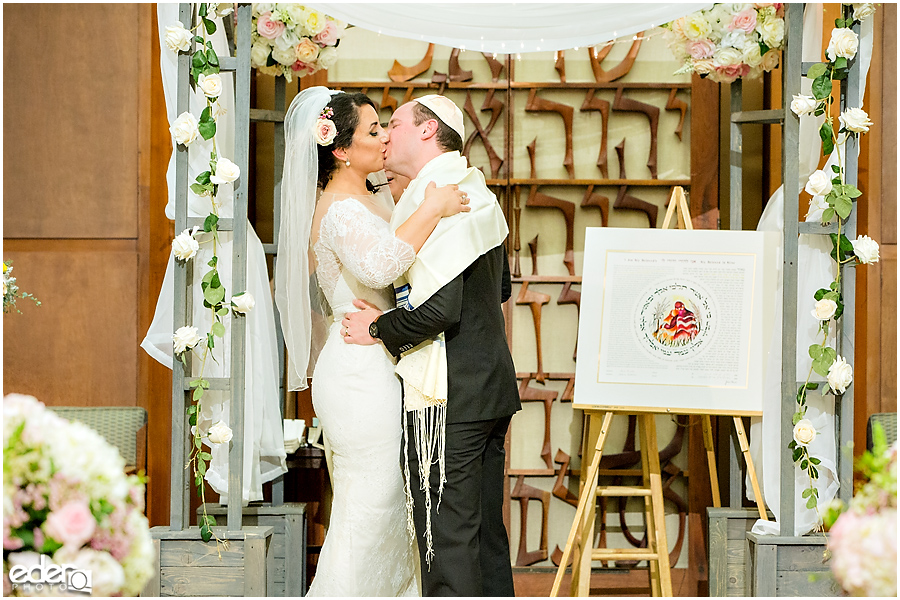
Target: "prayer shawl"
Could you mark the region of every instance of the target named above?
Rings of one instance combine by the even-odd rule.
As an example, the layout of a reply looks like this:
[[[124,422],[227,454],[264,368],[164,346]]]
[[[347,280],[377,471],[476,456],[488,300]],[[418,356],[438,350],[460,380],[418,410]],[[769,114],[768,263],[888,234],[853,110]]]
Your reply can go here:
[[[456,184],[469,196],[471,211],[443,218],[417,254],[416,260],[404,276],[395,283],[398,307],[411,310],[428,300],[432,295],[459,275],[478,258],[504,241],[508,233],[506,221],[494,194],[487,188],[482,171],[469,167],[466,159],[455,151],[440,155],[427,163],[407,188],[393,211],[391,226],[395,231],[422,204],[427,184],[433,180],[437,186]],[[444,337],[443,332],[436,338],[422,343],[402,355],[395,370],[404,382],[404,407],[407,412],[415,412],[414,441],[419,463],[419,479],[425,498],[426,524],[426,560],[429,564],[432,555],[430,475],[431,467],[437,461],[440,472],[438,507],[445,478],[445,436],[447,397],[447,358]],[[408,464],[408,434],[404,426],[404,466],[406,481],[408,523],[411,533],[415,536]]]

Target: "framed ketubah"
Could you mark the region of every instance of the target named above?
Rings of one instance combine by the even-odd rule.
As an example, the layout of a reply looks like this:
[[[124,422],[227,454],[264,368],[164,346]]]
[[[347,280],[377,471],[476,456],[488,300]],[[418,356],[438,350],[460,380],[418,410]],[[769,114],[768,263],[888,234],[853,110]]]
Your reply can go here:
[[[741,415],[761,415],[765,360],[774,321],[777,265],[778,234],[742,231],[587,228],[585,244],[581,315],[578,338],[574,407],[585,409],[608,409],[626,412],[657,412]]]

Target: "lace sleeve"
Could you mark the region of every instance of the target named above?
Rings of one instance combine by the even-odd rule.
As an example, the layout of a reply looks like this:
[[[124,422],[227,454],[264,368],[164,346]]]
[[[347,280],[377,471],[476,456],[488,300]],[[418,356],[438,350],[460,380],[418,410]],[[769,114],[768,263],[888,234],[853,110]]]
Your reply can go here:
[[[335,201],[323,218],[320,228],[320,238],[328,244],[338,256],[341,262],[362,284],[374,289],[381,289],[390,285],[411,266],[416,257],[413,247],[408,243],[394,236],[388,224],[374,215],[357,201],[349,200]]]

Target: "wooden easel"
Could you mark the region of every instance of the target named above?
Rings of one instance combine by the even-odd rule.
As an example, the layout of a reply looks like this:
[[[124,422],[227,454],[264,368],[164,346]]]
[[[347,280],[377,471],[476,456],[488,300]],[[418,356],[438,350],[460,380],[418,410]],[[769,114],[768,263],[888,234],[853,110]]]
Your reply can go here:
[[[576,513],[550,594],[551,597],[557,597],[570,555],[573,555],[570,596],[588,596],[590,588],[591,562],[595,560],[648,560],[652,596],[673,596],[664,513],[664,506],[655,419],[656,414],[652,412],[640,412],[638,416],[643,486],[601,486],[597,484],[600,463],[605,442],[614,414],[622,411],[585,408],[586,428],[583,451],[583,459],[590,462],[589,469],[581,469],[580,496]],[[627,549],[593,548],[594,529],[597,497],[635,496],[644,498],[647,547]],[[662,229],[671,228],[676,217],[679,228],[693,230],[690,213],[683,188],[676,186],[671,194]],[[746,433],[740,416],[732,416],[761,519],[767,520],[765,508],[749,449]],[[710,414],[701,414],[704,444],[707,453],[714,507],[721,507],[716,467]]]

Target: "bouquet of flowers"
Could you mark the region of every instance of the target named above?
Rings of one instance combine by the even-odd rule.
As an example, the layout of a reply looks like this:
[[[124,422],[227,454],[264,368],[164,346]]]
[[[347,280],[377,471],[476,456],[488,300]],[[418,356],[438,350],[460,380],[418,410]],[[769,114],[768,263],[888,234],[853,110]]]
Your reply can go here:
[[[332,66],[337,58],[337,47],[346,25],[322,13],[298,4],[254,3],[252,7],[252,29],[251,66],[267,74],[275,76],[283,75],[289,83],[295,73],[300,78]]]
[[[87,426],[60,418],[31,396],[12,394],[3,398],[3,519],[4,595],[61,595],[66,592],[89,592],[101,596],[139,594],[155,569],[147,518],[143,515],[144,487],[139,477],[124,475],[125,462],[113,446]]]
[[[17,299],[22,298],[31,298],[38,306],[42,303],[31,294],[26,292],[20,292],[16,282],[16,278],[12,276],[12,261],[3,261],[2,283],[3,297],[3,312],[6,313],[14,309],[18,312],[20,312],[16,306]]]
[[[668,46],[677,59],[685,63],[675,74],[695,73],[721,83],[730,83],[741,77],[755,78],[779,65],[779,52],[783,47],[784,36],[783,3],[755,3],[751,4],[715,4],[712,8],[698,11],[664,25],[667,30]]]
[[[846,512],[840,501],[836,501],[826,516],[826,522],[832,522],[828,546],[831,556],[831,568],[836,578],[846,592],[854,596],[897,596],[897,443],[887,449],[884,434],[879,425],[875,427],[875,444],[872,452],[867,452],[857,461],[857,469],[865,482],[856,492]]]

